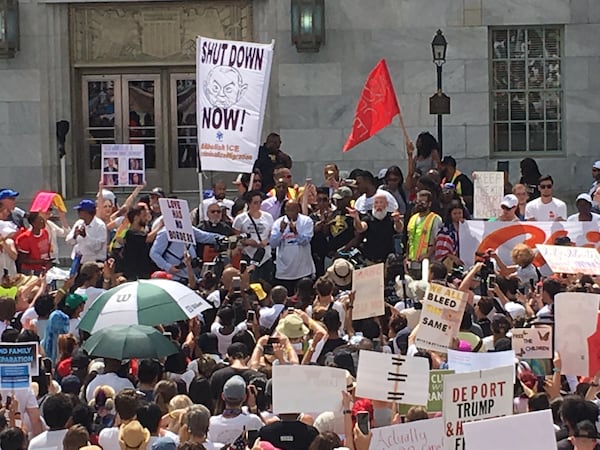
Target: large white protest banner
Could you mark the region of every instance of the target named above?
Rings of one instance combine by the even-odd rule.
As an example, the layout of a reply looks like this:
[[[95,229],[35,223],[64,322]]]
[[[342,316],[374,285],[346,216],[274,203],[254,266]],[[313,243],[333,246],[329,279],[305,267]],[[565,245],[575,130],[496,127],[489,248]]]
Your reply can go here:
[[[546,244],[553,245],[556,237],[568,236],[575,245],[580,247],[585,245],[596,248],[599,244],[595,240],[600,228],[600,222],[509,222],[467,220],[459,227],[460,252],[461,258],[467,266],[473,265],[475,252],[484,252],[490,248],[496,251],[500,258],[508,264],[511,260],[510,253],[517,243],[525,243],[534,250],[538,244]],[[551,273],[541,254],[536,256],[534,264],[539,267],[543,274]]]
[[[190,215],[187,200],[159,198],[159,204],[165,228],[167,232],[169,242],[180,242],[191,245],[195,245],[195,236]]]
[[[466,293],[461,291],[437,284],[430,283],[422,301],[423,306],[421,311],[420,320],[420,325],[416,337],[415,343],[418,348],[428,349],[442,352],[446,352],[452,341],[457,336],[465,307],[467,302]]]
[[[448,350],[448,368],[458,373],[465,373],[479,370],[496,368],[515,364],[515,354],[513,350],[506,351],[485,353],[473,352],[464,352],[453,350]]]
[[[477,449],[496,450],[531,450],[535,449],[556,450],[557,446],[551,409],[546,410],[473,422],[464,423],[465,450]]]
[[[444,388],[443,412],[444,424],[444,449],[449,450],[465,449],[463,434],[463,423],[496,417],[511,415],[513,407],[513,382],[514,366],[507,366],[494,369],[467,373],[446,375],[443,380]],[[482,447],[475,447],[470,450],[476,450]]]
[[[353,271],[353,278],[352,285],[355,292],[355,298],[352,315],[353,320],[357,320],[372,317],[376,317],[384,314],[384,264],[381,263]]]
[[[272,378],[273,386],[273,411],[278,414],[307,412],[323,412],[328,411],[337,412],[341,411],[341,392],[346,390],[346,370],[330,367],[295,365],[274,365]]]
[[[402,424],[373,428],[372,430],[372,438],[370,443],[369,450],[406,450],[425,449],[438,450],[443,448],[443,418],[434,418],[436,419],[422,420]]]
[[[481,219],[486,219],[498,216],[501,202],[504,195],[504,172],[498,172],[482,171],[473,173],[474,183],[474,218]]]
[[[516,328],[512,330],[512,349],[517,357],[523,359],[553,359],[552,344],[553,346],[552,328],[548,326],[543,327],[529,328]]]
[[[202,170],[216,170],[230,172],[251,172],[259,147],[273,54],[273,43],[267,44],[219,40],[202,37],[197,38],[197,95],[198,141]]]
[[[570,292],[557,294],[554,299],[555,337],[556,350],[560,355],[562,367],[562,373],[570,375],[585,376],[594,376],[600,368],[600,343],[599,320],[598,311],[600,300],[600,294]]]
[[[101,144],[102,177],[102,181],[105,187],[124,186],[133,186],[145,184],[144,144]]]
[[[375,400],[397,402],[424,406],[428,404],[429,388],[429,365],[426,359],[361,350],[359,356],[356,391],[356,396]]]
[[[556,273],[579,274],[596,275],[600,275],[600,254],[596,248],[549,245],[538,244],[537,247],[546,262],[552,271]]]

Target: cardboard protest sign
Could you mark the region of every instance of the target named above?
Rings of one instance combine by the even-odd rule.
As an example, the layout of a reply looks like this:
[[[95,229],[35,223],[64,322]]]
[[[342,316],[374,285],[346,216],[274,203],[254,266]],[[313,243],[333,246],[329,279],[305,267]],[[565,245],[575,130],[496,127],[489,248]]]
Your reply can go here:
[[[341,392],[346,390],[346,371],[338,368],[316,366],[294,365],[274,365],[272,378],[273,386],[273,411],[278,414],[289,413],[297,413],[305,411],[318,412],[330,411],[335,412],[341,411],[342,401]]]
[[[504,195],[504,172],[482,172],[473,172],[474,184],[474,218],[481,219],[486,219],[498,216],[501,202]]]
[[[485,353],[471,352],[464,352],[452,350],[448,350],[448,368],[453,370],[457,373],[464,373],[487,369],[492,369],[505,366],[515,366],[515,354],[513,350],[506,351]]]
[[[0,345],[0,366],[20,366],[24,364],[30,365],[28,373],[32,376],[39,376],[38,351],[38,342],[8,343],[2,342]]]
[[[357,320],[372,317],[376,317],[384,314],[384,264],[382,263],[355,270],[353,272],[353,277],[352,282],[353,290],[356,291],[352,314],[352,319]]]
[[[135,186],[144,184],[145,180],[144,144],[102,144],[101,148],[102,154],[102,178],[104,185],[108,187],[115,186]]]
[[[600,363],[599,359],[600,349],[597,337],[600,329],[598,325],[598,309],[600,301],[600,294],[570,292],[557,294],[554,299],[555,337],[556,351],[560,354],[563,373],[569,375],[594,376]]]
[[[551,409],[497,418],[474,422],[464,423],[465,449],[507,450],[530,450],[535,449],[556,450],[557,446]]]
[[[435,419],[423,420],[407,423],[382,427],[372,428],[372,438],[370,443],[369,450],[403,450],[426,449],[443,449],[443,418],[436,418]]]
[[[416,335],[415,345],[419,348],[428,349],[442,352],[446,352],[452,341],[457,336],[465,307],[467,302],[466,293],[461,291],[436,284],[430,283],[422,301],[423,306],[420,317],[420,325]]]
[[[556,273],[579,274],[596,275],[600,274],[600,254],[596,248],[548,245],[538,244],[536,246],[552,271]]]
[[[62,198],[59,194],[53,192],[49,192],[41,191],[36,194],[29,209],[30,212],[47,212],[52,205],[62,212],[66,212],[66,208],[64,202]]]
[[[361,350],[359,354],[359,360],[357,376],[356,396],[375,400],[405,403],[426,406],[428,401],[429,377],[429,364],[426,359]]]
[[[496,417],[511,415],[513,408],[513,382],[514,366],[507,366],[494,369],[466,373],[446,375],[443,381],[444,389],[443,409],[445,450],[464,449],[463,423]],[[472,447],[473,450],[487,447]]]
[[[180,242],[191,245],[195,245],[195,236],[190,215],[187,200],[159,198],[159,204],[165,228],[167,231],[169,242]]]
[[[454,373],[454,370],[430,370],[429,377],[429,395],[426,408],[428,413],[441,412],[443,403],[443,378],[445,375]],[[404,416],[413,405],[403,403],[399,405],[398,412]]]
[[[552,328],[548,326],[545,327],[531,328],[516,328],[512,330],[512,349],[517,357],[521,359],[553,359],[552,345],[553,346]]]
[[[270,76],[273,52],[273,44],[264,44],[219,40],[202,37],[197,38],[197,97],[198,141],[202,170],[216,170],[230,172],[251,172],[258,153]]]

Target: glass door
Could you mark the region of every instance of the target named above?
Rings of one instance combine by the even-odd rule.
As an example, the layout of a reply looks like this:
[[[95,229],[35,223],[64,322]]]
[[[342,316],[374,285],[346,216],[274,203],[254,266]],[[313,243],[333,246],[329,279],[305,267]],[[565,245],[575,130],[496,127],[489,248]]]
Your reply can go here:
[[[101,145],[111,143],[145,144],[145,178],[148,186],[162,185],[162,172],[157,169],[157,161],[162,161],[160,152],[162,136],[161,129],[162,119],[160,97],[160,75],[133,74],[129,75],[91,75],[82,77],[84,134],[84,172],[82,190],[88,193],[97,192],[101,166]],[[131,190],[127,188],[116,188],[117,191]]]

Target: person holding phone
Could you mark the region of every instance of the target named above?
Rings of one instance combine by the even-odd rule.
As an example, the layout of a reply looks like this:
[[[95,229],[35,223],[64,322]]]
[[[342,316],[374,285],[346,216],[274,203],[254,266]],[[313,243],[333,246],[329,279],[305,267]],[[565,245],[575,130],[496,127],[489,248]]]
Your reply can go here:
[[[257,370],[279,364],[299,364],[299,360],[298,356],[291,345],[289,339],[283,334],[276,331],[271,335],[266,335],[259,338],[252,354],[249,364],[250,368]]]

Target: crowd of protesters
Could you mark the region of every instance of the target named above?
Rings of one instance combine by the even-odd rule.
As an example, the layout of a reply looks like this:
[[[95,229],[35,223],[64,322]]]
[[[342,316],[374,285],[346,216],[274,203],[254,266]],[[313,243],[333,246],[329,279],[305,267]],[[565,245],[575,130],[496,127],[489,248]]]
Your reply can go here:
[[[325,165],[320,186],[308,179],[299,188],[292,180],[292,158],[281,151],[279,135],[271,134],[260,150],[253,173],[242,175],[234,182],[238,193],[229,199],[225,183],[217,182],[191,214],[197,246],[168,241],[158,200],[167,196],[160,187],[143,196],[139,186],[120,206],[114,193],[100,185],[96,200],[82,200],[76,205],[78,219],[70,228],[64,213],[26,213],[17,207],[18,193],[8,188],[0,191],[0,263],[4,271],[0,286],[0,337],[2,342],[40,342],[41,368],[28,390],[0,390],[0,446],[2,450],[59,448],[148,449],[369,449],[371,435],[356,426],[356,413],[368,411],[372,428],[431,417],[424,408],[413,408],[402,416],[389,405],[354,396],[358,352],[362,349],[428,358],[431,370],[447,367],[446,355],[415,347],[422,297],[428,282],[451,286],[468,293],[469,300],[453,348],[469,352],[490,352],[511,349],[511,328],[554,325],[554,296],[567,291],[600,293],[600,276],[554,274],[545,278],[533,264],[536,251],[522,244],[513,247],[511,264],[490,248],[470,267],[465,267],[458,243],[461,223],[473,216],[473,183],[450,155],[440,160],[435,139],[428,133],[420,134],[414,146],[408,143],[408,173],[393,165],[375,175],[361,168],[343,174],[334,163]],[[177,345],[179,352],[162,360],[115,360],[87,355],[80,345],[90,335],[78,329],[79,319],[103,292],[126,281],[164,277],[187,285],[210,303],[211,309],[188,321],[162,324],[159,328]],[[552,409],[559,450],[596,448],[600,380],[563,374],[558,353],[550,376],[541,385],[528,364],[519,362],[514,392],[514,413]],[[512,186],[508,179],[497,216],[486,219],[498,221],[575,221],[600,223],[600,160],[592,164],[593,185],[576,199],[577,213],[568,216],[566,204],[554,196],[553,176],[541,174],[534,159],[521,161],[521,178]],[[278,415],[272,408],[272,367],[277,365],[314,364],[346,369],[348,389],[340,393],[342,411],[304,411]],[[376,318],[353,320],[353,270],[376,263],[385,263],[385,313]],[[46,280],[46,271],[57,263],[59,239],[71,245],[75,274],[58,289]],[[422,279],[425,260],[429,260],[428,279]],[[492,275],[494,282],[481,283]]]

